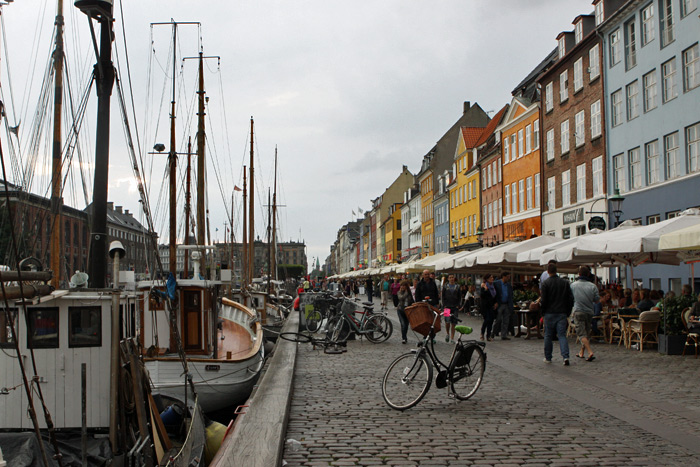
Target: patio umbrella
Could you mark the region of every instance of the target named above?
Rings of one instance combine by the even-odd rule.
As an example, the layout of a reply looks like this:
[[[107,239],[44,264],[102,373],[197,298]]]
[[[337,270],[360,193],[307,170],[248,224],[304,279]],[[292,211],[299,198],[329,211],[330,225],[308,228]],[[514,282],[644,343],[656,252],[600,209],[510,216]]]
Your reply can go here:
[[[542,246],[549,246],[562,240],[553,236],[545,235],[518,242],[509,242],[478,254],[476,258],[476,264],[481,265],[504,265],[518,262],[518,254]]]
[[[700,250],[700,224],[696,224],[673,232],[662,234],[659,240],[659,249],[664,250],[673,250],[677,251],[682,250]]]

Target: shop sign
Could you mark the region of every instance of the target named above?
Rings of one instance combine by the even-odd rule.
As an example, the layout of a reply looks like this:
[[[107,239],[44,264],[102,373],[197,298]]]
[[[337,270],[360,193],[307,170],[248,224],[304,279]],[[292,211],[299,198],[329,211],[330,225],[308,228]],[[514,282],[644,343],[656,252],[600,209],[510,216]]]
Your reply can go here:
[[[588,229],[591,230],[595,229],[604,230],[606,229],[606,223],[603,217],[598,216],[594,216],[592,217],[591,217],[588,223]]]
[[[569,211],[563,213],[563,224],[565,225],[569,224],[583,221],[583,216],[584,212],[583,208],[580,208]]]

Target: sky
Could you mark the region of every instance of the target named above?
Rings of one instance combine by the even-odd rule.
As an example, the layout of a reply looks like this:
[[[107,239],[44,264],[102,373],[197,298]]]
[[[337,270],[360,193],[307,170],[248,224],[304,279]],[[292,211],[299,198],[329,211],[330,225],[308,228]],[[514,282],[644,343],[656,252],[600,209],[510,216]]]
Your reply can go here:
[[[197,55],[201,47],[206,59],[205,84],[207,98],[207,193],[211,239],[223,242],[232,197],[235,240],[241,240],[241,194],[232,189],[243,186],[243,165],[249,164],[251,116],[255,125],[256,235],[265,236],[267,193],[273,182],[273,155],[278,152],[279,241],[305,241],[309,263],[318,258],[323,265],[339,229],[384,192],[406,165],[415,174],[423,157],[459,117],[465,100],[494,113],[510,101],[513,88],[555,47],[558,33],[571,30],[575,16],[592,12],[591,0],[447,0],[438,2],[395,0],[344,2],[325,0],[243,1],[115,0],[115,64],[125,91],[134,138],[138,135],[138,152],[156,228],[164,241],[168,234],[166,155],[148,153],[157,141],[169,145],[169,108],[172,90],[172,26],[150,26],[156,22],[200,22],[200,26],[178,25],[176,76],[176,119],[178,151],[185,153],[187,137],[195,134],[196,61],[180,59]],[[17,0],[2,8],[0,67],[0,97],[6,105],[9,127],[21,122],[18,148],[28,148],[39,91],[50,50],[55,3],[36,0]],[[143,220],[115,91],[112,101],[108,198]],[[63,9],[66,20],[66,53],[76,97],[85,91],[95,58],[87,19],[67,0]],[[89,174],[94,152],[95,93],[92,89],[79,146],[88,181],[83,188],[77,168],[66,180],[65,203],[81,209],[91,197],[92,183]],[[46,175],[42,155],[32,162],[24,149],[25,164]],[[183,205],[184,173],[179,170],[179,205]],[[9,135],[3,130],[1,138],[6,155]],[[46,183],[36,182],[35,192],[46,191]],[[178,159],[183,168],[186,155]]]

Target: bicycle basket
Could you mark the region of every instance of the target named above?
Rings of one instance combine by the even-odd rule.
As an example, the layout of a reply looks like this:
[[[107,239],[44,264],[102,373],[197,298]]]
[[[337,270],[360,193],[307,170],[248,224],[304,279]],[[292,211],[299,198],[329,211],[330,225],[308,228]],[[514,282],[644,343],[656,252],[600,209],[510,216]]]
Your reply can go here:
[[[428,336],[432,324],[435,317],[432,307],[426,303],[419,302],[405,308],[405,313],[409,321],[410,326],[415,332],[424,336]],[[435,334],[441,330],[441,323],[439,318],[435,320],[435,326],[434,328]]]

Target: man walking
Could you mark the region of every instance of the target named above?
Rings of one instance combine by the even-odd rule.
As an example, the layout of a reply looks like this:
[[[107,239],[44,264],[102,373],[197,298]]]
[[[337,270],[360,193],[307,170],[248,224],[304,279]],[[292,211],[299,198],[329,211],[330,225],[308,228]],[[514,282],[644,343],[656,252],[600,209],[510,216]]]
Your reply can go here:
[[[509,272],[502,272],[499,280],[494,281],[494,286],[496,290],[496,300],[498,305],[497,312],[497,318],[495,326],[497,332],[500,328],[501,340],[511,340],[508,336],[509,328],[512,332],[512,328],[510,325],[513,312],[513,290],[510,281],[511,277]]]
[[[439,294],[437,286],[435,282],[431,277],[430,271],[426,269],[422,274],[422,279],[416,287],[415,296],[416,301],[426,300],[430,305],[437,307],[439,303]]]
[[[541,308],[544,316],[545,330],[544,343],[545,363],[551,363],[552,359],[553,344],[552,340],[555,332],[558,338],[564,366],[569,366],[569,348],[566,333],[568,325],[567,318],[572,310],[574,299],[569,283],[557,275],[557,264],[548,264],[547,272],[549,277],[542,286],[541,297]]]
[[[373,283],[372,278],[373,277],[369,276],[366,281],[366,287],[365,285],[367,296],[368,302],[372,303],[373,301],[372,297],[373,295]]]
[[[387,276],[385,276],[382,281],[380,286],[381,288],[381,309],[383,310],[387,309],[387,305],[389,297],[390,291],[390,284]]]
[[[581,342],[581,348],[577,355],[578,358],[586,358],[587,361],[593,361],[595,357],[590,345],[590,338],[592,327],[592,320],[595,309],[595,303],[600,302],[600,297],[598,289],[590,280],[590,269],[586,266],[579,267],[579,278],[570,286],[574,299],[574,320],[576,333]],[[588,352],[588,358],[585,357],[585,352]]]

